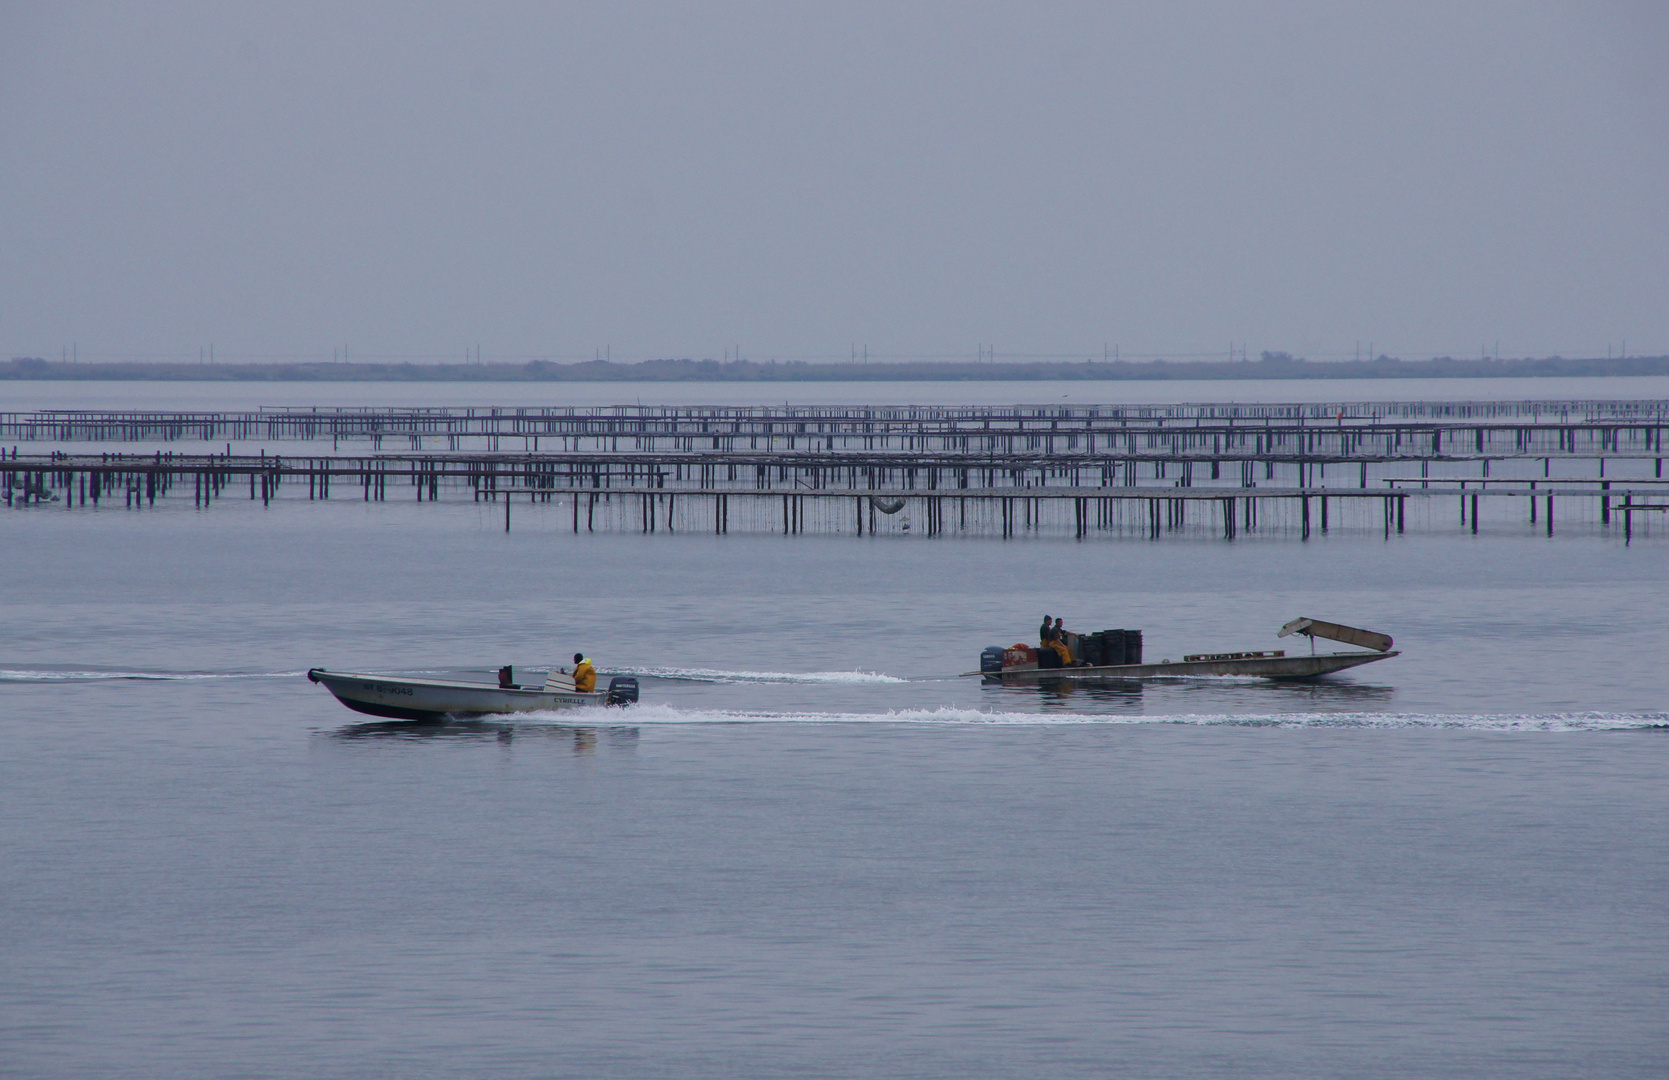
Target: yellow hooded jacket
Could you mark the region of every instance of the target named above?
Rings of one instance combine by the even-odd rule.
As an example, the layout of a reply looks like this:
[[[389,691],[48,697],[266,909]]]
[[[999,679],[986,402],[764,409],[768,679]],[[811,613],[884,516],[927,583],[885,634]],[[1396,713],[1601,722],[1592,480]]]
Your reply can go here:
[[[575,691],[585,693],[594,692],[596,684],[596,672],[589,658],[581,660],[575,667],[574,672]]]

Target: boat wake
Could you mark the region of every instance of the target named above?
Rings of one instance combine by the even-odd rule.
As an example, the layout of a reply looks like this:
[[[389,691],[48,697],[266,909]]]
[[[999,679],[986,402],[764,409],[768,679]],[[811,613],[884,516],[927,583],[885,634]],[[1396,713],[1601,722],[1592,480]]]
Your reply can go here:
[[[899,684],[909,680],[880,673],[859,671],[783,672],[755,671],[735,671],[699,668],[665,667],[623,667],[609,667],[602,675],[626,675],[716,683],[817,684],[828,685]]]
[[[284,678],[306,675],[305,670],[274,672],[182,672],[103,670],[0,669],[0,682],[31,683],[95,682],[118,680],[163,681],[191,681]]]
[[[788,672],[756,671],[734,671],[717,669],[645,666],[619,666],[599,671],[602,676],[625,675],[722,684],[874,685],[904,683],[910,680],[875,672],[855,671]],[[307,671],[188,672],[170,671],[39,669],[0,669],[0,682],[35,683],[92,682],[116,680],[177,681],[283,678],[304,676]],[[428,677],[457,675],[452,669],[424,669],[396,670],[364,669],[367,673],[394,676]],[[468,669],[484,682],[490,682],[493,674],[487,670]],[[518,670],[543,677],[547,670],[542,666]]]
[[[1669,713],[1627,713],[1605,712],[1495,715],[1332,712],[1245,714],[1178,714],[1174,715],[1065,713],[998,712],[956,708],[904,709],[878,713],[691,709],[653,703],[638,705],[623,711],[608,710],[609,723],[643,725],[760,724],[909,724],[955,726],[1033,726],[1169,724],[1190,726],[1373,729],[1455,729],[1508,732],[1555,732],[1669,729]],[[575,712],[523,714],[516,719],[553,720],[570,726],[582,721]]]

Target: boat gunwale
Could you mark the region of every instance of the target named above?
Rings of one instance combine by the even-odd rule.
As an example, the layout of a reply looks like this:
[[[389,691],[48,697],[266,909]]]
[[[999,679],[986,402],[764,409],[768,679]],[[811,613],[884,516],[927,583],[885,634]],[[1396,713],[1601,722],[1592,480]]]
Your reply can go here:
[[[1096,678],[1133,680],[1186,677],[1222,677],[1243,676],[1274,679],[1296,679],[1313,678],[1399,655],[1400,651],[1353,650],[1333,653],[1299,654],[1295,656],[1206,661],[1174,661],[1137,664],[1049,668],[1039,668],[1034,666],[1007,668],[999,672],[965,672],[964,677],[979,676],[991,682],[1028,682],[1049,679],[1077,679]],[[1288,674],[1255,669],[1266,668],[1306,667],[1317,661],[1340,661],[1348,661],[1321,670]],[[1237,666],[1243,670],[1203,670]]]
[[[320,668],[309,669],[308,676],[313,682],[322,682],[325,678],[348,679],[399,685],[465,690],[481,690],[502,693],[537,695],[557,694],[606,697],[606,691],[580,691],[564,687],[550,688],[519,685],[503,686],[493,683],[455,680],[441,680],[337,671]]]

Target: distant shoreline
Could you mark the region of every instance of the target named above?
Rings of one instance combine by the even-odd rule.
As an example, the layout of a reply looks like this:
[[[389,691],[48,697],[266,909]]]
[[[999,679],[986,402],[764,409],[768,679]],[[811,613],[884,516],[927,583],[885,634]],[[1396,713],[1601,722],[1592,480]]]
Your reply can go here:
[[[207,382],[465,382],[748,383],[865,382],[1324,380],[1633,376],[1669,376],[1669,356],[1574,359],[1565,358],[1393,360],[1321,362],[1268,354],[1258,361],[961,363],[834,363],[668,360],[621,363],[594,361],[566,364],[537,360],[525,363],[429,364],[399,363],[80,363],[20,357],[0,366],[0,380]]]

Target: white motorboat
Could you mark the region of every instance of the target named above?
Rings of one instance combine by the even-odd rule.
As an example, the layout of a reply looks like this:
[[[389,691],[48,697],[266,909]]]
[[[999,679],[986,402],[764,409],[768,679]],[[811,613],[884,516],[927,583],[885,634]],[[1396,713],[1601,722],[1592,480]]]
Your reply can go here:
[[[587,707],[624,706],[638,701],[638,683],[634,676],[614,676],[605,690],[582,692],[575,690],[572,676],[555,669],[541,686],[514,685],[508,668],[501,670],[499,683],[430,679],[311,669],[306,676],[312,682],[322,684],[345,706],[361,713],[398,719],[436,720],[451,716],[469,716],[550,711]]]

